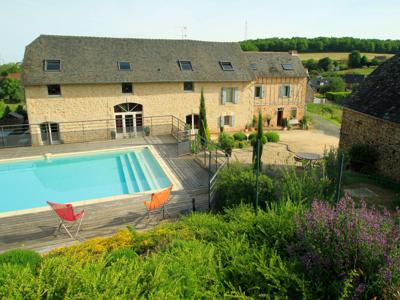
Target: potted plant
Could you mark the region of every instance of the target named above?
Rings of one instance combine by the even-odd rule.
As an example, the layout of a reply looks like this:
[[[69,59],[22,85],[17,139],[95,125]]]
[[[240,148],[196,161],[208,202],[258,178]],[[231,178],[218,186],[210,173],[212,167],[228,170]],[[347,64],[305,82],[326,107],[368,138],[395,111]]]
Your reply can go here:
[[[272,116],[268,114],[266,117],[268,127],[270,127],[271,119],[272,121]]]
[[[285,119],[282,119],[282,124],[283,130],[287,130],[288,128],[288,122],[287,118],[283,118]]]
[[[145,136],[150,136],[150,127],[149,126],[145,126],[144,129]]]

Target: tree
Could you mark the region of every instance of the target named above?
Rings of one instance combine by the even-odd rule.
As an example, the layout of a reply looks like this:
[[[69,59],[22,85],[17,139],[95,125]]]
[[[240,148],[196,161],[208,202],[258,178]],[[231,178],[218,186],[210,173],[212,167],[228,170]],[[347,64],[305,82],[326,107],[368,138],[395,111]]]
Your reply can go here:
[[[331,77],[327,78],[327,79],[329,83],[321,88],[321,92],[325,93],[328,92],[341,92],[345,91],[346,85],[345,87],[345,83],[342,77],[337,76],[335,77]]]
[[[263,149],[263,136],[264,138],[263,129],[263,120],[262,116],[261,111],[259,111],[258,120],[257,133],[256,137],[255,142],[251,143],[253,144],[253,153],[252,157],[253,163],[253,168],[256,172],[257,169],[261,171],[262,165],[262,160],[261,160]]]
[[[348,59],[348,66],[351,68],[357,68],[361,67],[361,55],[359,51],[357,50],[350,52]]]
[[[202,88],[201,92],[200,101],[199,121],[199,135],[201,138],[201,143],[203,146],[207,145],[210,136],[208,127],[207,123],[206,112],[204,94]]]
[[[361,66],[368,66],[369,64],[369,58],[368,60],[367,55],[366,57],[365,55],[361,57],[360,62]]]
[[[22,88],[19,80],[12,78],[6,78],[3,82],[1,88],[1,92],[2,94],[0,96],[9,101],[18,102],[22,101],[24,97],[23,94],[23,90]]]
[[[323,70],[325,71],[329,71],[332,67],[332,61],[329,57],[325,57],[321,59],[318,62],[318,67]]]
[[[318,69],[318,62],[314,59],[308,59],[308,60],[304,62],[304,66],[310,71],[313,71]]]

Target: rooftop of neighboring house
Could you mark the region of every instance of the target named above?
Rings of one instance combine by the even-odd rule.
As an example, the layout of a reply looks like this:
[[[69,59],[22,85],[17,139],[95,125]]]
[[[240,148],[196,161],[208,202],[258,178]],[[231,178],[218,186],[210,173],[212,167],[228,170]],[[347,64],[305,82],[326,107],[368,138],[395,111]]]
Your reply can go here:
[[[307,76],[306,72],[298,58],[287,53],[246,53],[241,50],[239,43],[233,42],[212,42],[188,40],[142,39],[68,36],[41,35],[26,47],[23,65],[24,69],[23,80],[24,85],[104,83],[139,82],[180,82],[184,81],[207,82],[251,81],[259,74],[264,74],[268,76]],[[256,70],[251,69],[255,63]],[[48,70],[48,64],[52,67]]]
[[[352,94],[346,101],[345,106],[352,109],[375,117],[394,122],[400,123],[400,55],[396,55],[379,66],[374,72],[369,75],[361,85],[359,90]]]
[[[285,52],[244,52],[256,77],[307,77],[308,75],[300,60],[298,56]]]
[[[366,75],[360,74],[344,74],[343,77],[344,81],[348,84],[358,84],[363,82],[366,77]]]
[[[7,76],[7,78],[11,78],[19,80],[21,79],[21,76],[22,74],[18,72],[14,72],[16,73],[11,73],[7,74],[6,78]]]

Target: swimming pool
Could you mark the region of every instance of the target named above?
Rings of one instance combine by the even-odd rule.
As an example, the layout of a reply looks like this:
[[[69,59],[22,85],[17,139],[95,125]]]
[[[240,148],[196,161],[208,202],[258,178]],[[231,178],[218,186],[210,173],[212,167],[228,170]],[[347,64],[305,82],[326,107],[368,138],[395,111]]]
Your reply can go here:
[[[14,162],[0,163],[0,213],[46,206],[46,201],[52,201],[62,203],[68,203],[85,200],[94,199],[154,190],[165,188],[172,184],[153,155],[148,148],[138,148],[136,149],[108,152],[99,152],[57,157],[52,157]]]

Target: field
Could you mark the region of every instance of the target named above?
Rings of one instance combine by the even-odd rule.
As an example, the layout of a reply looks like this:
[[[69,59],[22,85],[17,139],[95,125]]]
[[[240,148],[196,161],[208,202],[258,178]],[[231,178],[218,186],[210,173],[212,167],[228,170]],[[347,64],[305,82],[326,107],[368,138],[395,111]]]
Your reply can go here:
[[[377,67],[368,67],[364,68],[356,68],[344,70],[336,71],[336,74],[340,75],[349,74],[355,74],[368,75],[372,73],[376,68]]]
[[[318,60],[325,57],[329,57],[334,60],[347,60],[348,58],[349,53],[347,52],[323,52],[319,53],[299,53],[299,56],[302,61],[310,59],[313,59]],[[372,53],[362,53],[362,55],[367,55],[368,59],[372,59],[376,56],[386,56],[389,58],[393,56],[393,54]]]
[[[335,124],[340,125],[342,121],[342,107],[338,105],[334,104],[320,104],[308,103],[307,106],[307,111],[316,114],[320,115],[323,118]]]

